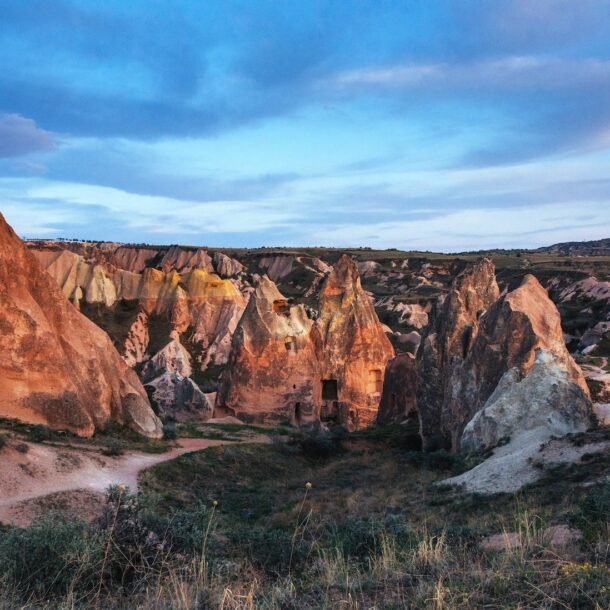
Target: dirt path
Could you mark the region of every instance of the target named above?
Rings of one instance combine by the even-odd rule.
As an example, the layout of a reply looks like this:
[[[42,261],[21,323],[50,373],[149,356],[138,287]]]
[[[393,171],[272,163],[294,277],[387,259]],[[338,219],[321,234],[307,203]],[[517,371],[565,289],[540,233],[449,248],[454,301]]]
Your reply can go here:
[[[35,444],[29,445],[29,451],[25,454],[8,447],[3,449],[0,464],[0,522],[22,525],[29,523],[35,516],[55,507],[79,514],[80,509],[88,513],[101,503],[105,489],[112,484],[128,485],[132,491],[137,491],[138,474],[147,468],[191,452],[234,442],[222,440],[196,439],[179,439],[179,446],[161,454],[150,454],[131,451],[117,457],[106,457],[95,453]],[[268,442],[268,438],[261,434],[260,438],[248,438],[248,442]],[[52,499],[47,507],[43,500],[48,497]]]

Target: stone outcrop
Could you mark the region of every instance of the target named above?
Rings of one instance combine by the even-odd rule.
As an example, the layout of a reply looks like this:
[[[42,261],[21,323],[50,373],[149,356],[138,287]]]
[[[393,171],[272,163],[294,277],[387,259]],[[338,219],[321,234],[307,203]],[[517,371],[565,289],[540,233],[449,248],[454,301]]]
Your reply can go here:
[[[73,307],[55,283],[44,271],[32,253],[30,253],[0,215],[0,357],[0,416],[67,429],[82,436],[89,436],[112,420],[128,425],[140,433],[155,438],[162,436],[161,423],[152,411],[146,394],[134,371],[120,358],[108,336]]]
[[[417,387],[417,370],[415,357],[409,353],[403,353],[390,360],[386,366],[384,379],[383,390],[376,420],[376,424],[383,425],[394,423],[402,423],[409,415],[413,414],[417,420],[417,435],[420,433],[419,417],[417,413],[416,391]]]
[[[314,424],[319,421],[319,407],[321,399],[320,373],[312,321],[302,305],[291,306],[271,280],[264,276],[254,291],[233,337],[233,345],[216,400],[216,414],[234,415],[247,422],[259,422],[292,423],[299,425]]]
[[[568,379],[581,389],[584,395],[589,399],[589,392],[583,374],[566,349],[563,337],[559,312],[545,290],[534,276],[528,274],[517,289],[504,295],[481,317],[477,334],[472,343],[462,370],[452,379],[454,391],[450,397],[444,417],[444,425],[451,427],[453,446],[457,447],[464,426],[483,406],[507,371],[514,368],[518,371],[519,378],[525,378],[534,366],[536,350],[543,349],[551,354],[559,366],[565,369]]]
[[[417,376],[412,376],[410,361],[391,361],[387,370],[387,390],[383,393],[378,422],[401,421],[407,412],[418,411],[424,447],[429,450],[443,448],[459,450],[465,426],[471,421],[464,447],[487,447],[494,434],[504,436],[518,432],[519,426],[530,430],[548,420],[545,435],[564,430],[573,431],[592,425],[590,395],[583,374],[566,349],[558,310],[536,278],[528,274],[516,290],[499,295],[493,263],[487,259],[482,259],[461,272],[454,281],[448,294],[437,304],[433,323],[424,337],[416,356]],[[548,372],[548,386],[539,382],[541,395],[532,395],[528,408],[526,392]],[[400,375],[404,377],[401,402],[393,402],[399,395]],[[536,375],[526,382],[536,362]]]
[[[374,420],[381,395],[385,365],[395,353],[380,324],[371,301],[361,287],[356,264],[346,256],[340,259],[322,285],[319,297],[319,314],[316,320],[303,305],[291,306],[272,281],[264,275],[252,296],[233,338],[233,347],[217,398],[217,409],[249,421],[290,421],[303,425],[312,424],[322,418],[354,428],[366,425]]]
[[[214,267],[217,273],[223,278],[233,277],[245,271],[245,267],[238,261],[218,251],[213,254]]]
[[[553,436],[561,437],[567,434],[585,431],[594,425],[590,400],[581,387],[575,382],[566,362],[547,349],[537,349],[535,355],[535,361],[527,375],[523,378],[519,368],[512,368],[505,373],[482,409],[478,411],[467,425],[461,439],[461,449],[470,452],[479,452],[495,447],[502,442],[519,446],[522,435],[527,432],[527,442],[531,444],[533,437],[538,442],[545,442]]]
[[[146,389],[152,404],[158,414],[164,417],[169,416],[178,421],[197,419],[205,421],[213,416],[213,404],[192,379],[182,376],[177,373],[167,371],[144,385]]]
[[[468,267],[457,276],[444,300],[437,305],[436,317],[427,334],[423,337],[418,354],[418,375],[420,382],[417,391],[417,402],[420,407],[420,415],[422,422],[422,433],[428,448],[450,446],[451,433],[456,425],[454,414],[454,387],[457,377],[461,374],[473,340],[477,336],[481,316],[498,298],[499,290],[495,277],[495,267],[489,259],[483,259]]]
[[[322,348],[321,360],[322,388],[322,417],[334,419],[353,428],[366,426],[373,422],[376,416],[383,386],[384,371],[387,363],[394,355],[394,350],[380,323],[370,298],[362,288],[356,264],[345,254],[336,264],[322,286],[319,296],[319,316],[316,322],[316,331],[319,335]]]

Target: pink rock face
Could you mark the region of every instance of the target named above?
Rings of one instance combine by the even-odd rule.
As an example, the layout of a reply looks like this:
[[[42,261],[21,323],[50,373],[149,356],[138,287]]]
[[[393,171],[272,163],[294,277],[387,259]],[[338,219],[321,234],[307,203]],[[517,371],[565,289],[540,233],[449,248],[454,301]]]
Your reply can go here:
[[[394,356],[394,350],[381,325],[369,296],[363,291],[356,265],[352,259],[344,255],[334,267],[322,286],[319,297],[319,315],[316,326],[322,348],[321,369],[323,382],[322,413],[323,418],[333,418],[351,428],[363,427],[372,423],[376,416],[382,391],[384,374],[387,362]]]
[[[162,436],[161,424],[152,411],[145,392],[135,373],[122,360],[105,333],[76,310],[61,292],[57,285],[43,270],[33,254],[29,252],[0,215],[0,356],[0,415],[70,430],[80,435],[89,436],[97,429],[104,427],[109,419],[128,424],[142,434],[153,437]]]
[[[385,365],[395,353],[382,328],[370,299],[362,289],[356,266],[350,258],[344,256],[335,266],[321,288],[319,300],[320,315],[315,322],[309,318],[303,306],[291,306],[267,277],[262,278],[234,335],[231,354],[217,399],[218,409],[247,420],[270,421],[292,421],[303,425],[319,421],[320,417],[354,428],[369,424],[374,420],[381,395]]]
[[[313,424],[319,420],[319,408],[321,397],[320,373],[313,333],[313,321],[308,318],[303,306],[290,306],[285,298],[277,289],[274,283],[265,276],[254,291],[233,338],[231,353],[216,400],[216,415],[235,415],[246,422],[290,423],[301,425]]]
[[[463,368],[455,373],[452,380],[454,389],[445,405],[443,416],[443,425],[446,433],[451,432],[454,448],[458,445],[464,426],[483,406],[507,371],[514,368],[518,371],[520,378],[527,376],[534,364],[537,350],[542,349],[551,354],[557,363],[566,369],[569,381],[577,385],[588,399],[589,391],[583,374],[566,349],[561,328],[560,314],[545,290],[534,276],[528,275],[517,289],[499,298],[487,312],[481,316],[478,331],[472,342]]]

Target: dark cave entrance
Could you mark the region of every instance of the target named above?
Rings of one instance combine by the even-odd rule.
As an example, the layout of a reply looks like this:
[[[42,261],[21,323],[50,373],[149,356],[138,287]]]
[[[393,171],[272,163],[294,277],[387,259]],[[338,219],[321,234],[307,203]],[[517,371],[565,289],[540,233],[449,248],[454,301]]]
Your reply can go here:
[[[326,380],[322,380],[322,400],[337,401],[338,399],[338,383],[336,379],[330,379]]]
[[[300,426],[302,422],[302,412],[301,405],[300,401],[295,403],[294,412],[294,421],[297,426]]]

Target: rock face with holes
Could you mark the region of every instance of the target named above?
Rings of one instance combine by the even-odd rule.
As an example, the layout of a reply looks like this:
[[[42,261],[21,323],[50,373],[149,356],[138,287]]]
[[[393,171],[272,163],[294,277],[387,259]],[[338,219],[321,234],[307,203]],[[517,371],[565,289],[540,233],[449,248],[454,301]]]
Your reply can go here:
[[[128,425],[141,434],[156,438],[162,437],[162,425],[152,410],[145,392],[135,373],[119,356],[108,336],[73,307],[52,279],[46,274],[33,254],[29,252],[0,214],[0,416],[69,430],[83,436],[89,436],[112,420]]]
[[[371,300],[362,288],[357,267],[352,259],[343,255],[322,285],[319,296],[319,316],[316,322],[316,329],[322,349],[321,358],[322,390],[322,418],[333,419],[352,428],[364,427],[375,420],[383,387],[383,381],[386,364],[394,355],[394,350],[380,323]]]
[[[418,353],[418,375],[420,382],[417,391],[417,402],[421,418],[422,433],[428,448],[450,447],[451,433],[455,425],[454,408],[456,379],[460,378],[473,340],[478,332],[480,316],[498,299],[499,290],[495,277],[495,267],[490,259],[482,259],[467,268],[457,276],[444,300],[438,304],[435,320],[422,340]]]
[[[291,421],[300,425],[310,424],[321,419],[355,428],[370,424],[376,416],[382,389],[385,366],[394,353],[367,294],[362,290],[356,264],[345,256],[340,259],[322,285],[319,297],[319,317],[314,321],[303,306],[291,306],[270,279],[264,276],[255,290],[234,335],[231,356],[223,377],[216,404],[219,414],[235,415],[246,421]]]
[[[321,400],[321,389],[318,352],[313,331],[314,322],[308,316],[303,305],[291,306],[269,278],[263,276],[252,294],[248,305],[233,337],[232,349],[227,367],[224,372],[216,400],[216,415],[234,415],[247,422],[288,423],[304,426],[319,422],[319,408]]]

